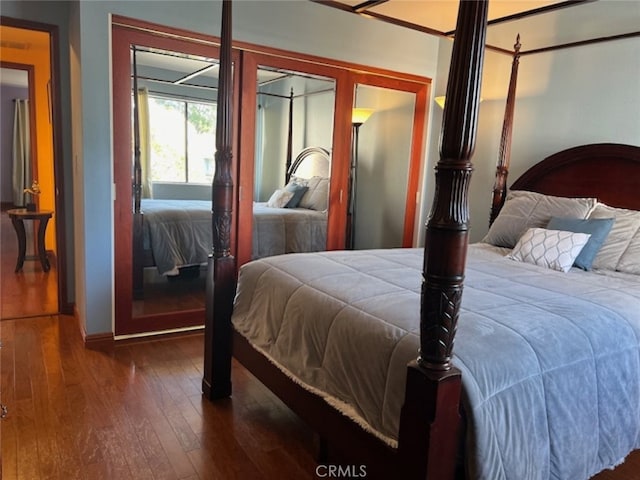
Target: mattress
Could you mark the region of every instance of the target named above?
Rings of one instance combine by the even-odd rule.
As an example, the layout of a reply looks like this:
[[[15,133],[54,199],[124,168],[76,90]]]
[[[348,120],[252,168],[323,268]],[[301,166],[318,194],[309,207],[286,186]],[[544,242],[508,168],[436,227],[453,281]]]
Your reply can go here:
[[[485,479],[587,479],[603,469],[620,463],[628,452],[640,447],[640,280],[633,277],[604,276],[582,271],[559,272],[505,258],[505,251],[482,243],[469,247],[463,300],[452,362],[463,372],[463,406],[467,418],[466,459],[469,478]],[[418,355],[422,248],[300,254],[269,258],[248,263],[241,268],[232,322],[237,330],[293,380],[321,396],[389,445],[396,446],[407,364]]]

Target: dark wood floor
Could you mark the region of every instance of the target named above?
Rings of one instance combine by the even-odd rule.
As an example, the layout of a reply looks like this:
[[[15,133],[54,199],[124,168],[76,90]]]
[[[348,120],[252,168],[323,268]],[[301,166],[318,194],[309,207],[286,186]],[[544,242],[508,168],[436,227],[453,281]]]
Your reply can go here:
[[[315,479],[314,440],[312,432],[262,385],[238,365],[234,365],[234,399],[213,403],[201,396],[203,338],[201,334],[119,345],[108,353],[84,349],[74,318],[57,315],[1,322],[1,379],[2,403],[8,407],[8,415],[1,423],[2,479],[223,479]]]

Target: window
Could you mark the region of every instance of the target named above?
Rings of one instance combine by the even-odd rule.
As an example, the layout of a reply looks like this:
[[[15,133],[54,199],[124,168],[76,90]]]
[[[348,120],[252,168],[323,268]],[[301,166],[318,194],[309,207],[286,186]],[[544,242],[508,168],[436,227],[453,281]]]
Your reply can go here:
[[[149,96],[150,159],[150,180],[157,182],[212,183],[214,168],[216,117],[216,104],[165,97]]]

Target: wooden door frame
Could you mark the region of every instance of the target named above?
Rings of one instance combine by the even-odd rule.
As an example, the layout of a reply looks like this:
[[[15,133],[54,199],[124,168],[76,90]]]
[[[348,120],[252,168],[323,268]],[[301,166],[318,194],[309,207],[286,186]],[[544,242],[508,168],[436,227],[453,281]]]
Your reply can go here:
[[[49,58],[51,77],[50,95],[52,122],[53,167],[55,190],[55,208],[56,240],[58,309],[61,314],[74,315],[74,304],[69,299],[68,284],[67,279],[68,267],[66,243],[66,228],[64,158],[62,131],[62,118],[60,74],[60,52],[59,29],[57,25],[48,24],[4,16],[0,16],[0,25],[10,27],[43,32],[49,34]]]

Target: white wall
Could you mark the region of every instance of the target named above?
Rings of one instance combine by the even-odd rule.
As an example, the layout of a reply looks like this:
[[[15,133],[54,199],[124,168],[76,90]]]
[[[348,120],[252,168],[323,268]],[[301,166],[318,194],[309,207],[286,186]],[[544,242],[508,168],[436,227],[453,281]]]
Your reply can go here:
[[[609,142],[640,145],[640,39],[637,37],[521,57],[517,87],[509,185],[530,166],[553,153],[574,146],[588,143]],[[471,241],[480,241],[488,229],[492,189],[511,66],[511,57],[488,51],[485,57],[477,142],[473,159],[474,169],[470,191]],[[433,195],[433,169],[438,159],[438,142],[443,113],[434,107],[434,117],[429,134],[432,140],[429,146],[425,196],[421,213],[421,230],[426,222]],[[448,40],[440,40],[440,63],[434,89],[435,95],[444,94],[452,43]],[[522,38],[523,51],[526,51],[526,39]],[[424,239],[422,230],[419,239]]]

